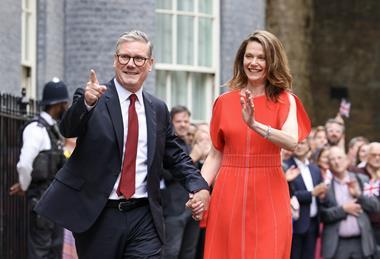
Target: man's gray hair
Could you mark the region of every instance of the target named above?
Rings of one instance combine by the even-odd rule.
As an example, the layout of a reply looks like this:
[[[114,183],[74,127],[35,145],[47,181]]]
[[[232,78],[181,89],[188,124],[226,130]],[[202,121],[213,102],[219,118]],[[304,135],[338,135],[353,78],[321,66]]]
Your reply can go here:
[[[152,57],[153,49],[153,45],[149,39],[146,33],[137,30],[133,30],[131,31],[125,32],[122,34],[120,36],[116,44],[116,53],[118,53],[119,47],[122,43],[126,42],[137,41],[143,42],[148,44],[149,50],[149,54],[148,52],[149,57]]]

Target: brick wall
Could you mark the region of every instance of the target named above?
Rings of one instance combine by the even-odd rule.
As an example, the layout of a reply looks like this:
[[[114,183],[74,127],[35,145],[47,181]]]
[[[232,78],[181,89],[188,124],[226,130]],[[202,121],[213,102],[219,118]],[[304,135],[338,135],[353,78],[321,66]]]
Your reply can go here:
[[[20,64],[21,56],[21,1],[7,0],[2,0],[0,3],[0,71],[0,83],[1,81],[0,91],[19,95],[21,92],[21,68]]]
[[[64,64],[63,60],[65,48],[64,47],[64,5],[65,1],[39,0],[37,8],[38,15],[37,16],[37,87],[38,97],[42,96],[42,90],[45,83],[50,81],[54,76],[64,80]]]
[[[122,0],[99,0],[85,1],[73,0],[71,1],[66,1],[65,37],[65,51],[64,56],[65,68],[65,78],[71,91],[78,87],[83,87],[88,79],[90,68],[95,69],[100,82],[107,82],[114,76],[113,63],[113,56],[117,39],[121,33],[134,29],[142,30],[148,34],[154,45],[155,15],[155,1],[151,0],[128,1]],[[145,89],[152,92],[154,89],[154,73],[151,72],[145,85]]]

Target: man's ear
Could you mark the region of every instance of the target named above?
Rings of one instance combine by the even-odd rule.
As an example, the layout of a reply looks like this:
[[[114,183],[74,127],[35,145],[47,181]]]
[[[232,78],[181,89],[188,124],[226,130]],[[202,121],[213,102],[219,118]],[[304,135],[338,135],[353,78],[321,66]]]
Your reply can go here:
[[[150,65],[149,72],[151,72],[154,64],[155,62],[155,61],[152,57],[150,60]]]
[[[117,57],[115,53],[113,61],[113,68],[115,68],[116,67]]]

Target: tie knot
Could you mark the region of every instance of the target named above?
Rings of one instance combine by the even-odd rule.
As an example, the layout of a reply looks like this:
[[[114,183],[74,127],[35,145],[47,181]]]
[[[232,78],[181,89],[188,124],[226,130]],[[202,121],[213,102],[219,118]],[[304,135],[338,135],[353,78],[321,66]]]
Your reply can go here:
[[[131,94],[129,97],[131,103],[135,103],[135,102],[137,98],[136,94]]]

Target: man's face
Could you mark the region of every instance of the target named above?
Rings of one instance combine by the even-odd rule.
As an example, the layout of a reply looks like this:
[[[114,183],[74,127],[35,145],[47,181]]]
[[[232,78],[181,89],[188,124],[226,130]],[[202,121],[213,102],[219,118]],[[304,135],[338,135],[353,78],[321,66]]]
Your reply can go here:
[[[340,125],[336,123],[328,123],[330,124],[326,125],[326,136],[329,144],[333,146],[338,144],[341,139],[343,135],[343,127]]]
[[[63,103],[58,103],[57,106],[58,107],[57,110],[57,120],[61,120],[65,112],[68,108],[68,102],[61,102]]]
[[[293,153],[296,158],[300,158],[303,159],[305,157],[309,150],[309,146],[307,140],[304,140],[299,143],[298,144],[296,148]]]
[[[331,172],[335,174],[333,175],[343,175],[346,171],[349,162],[346,155],[343,150],[337,147],[334,147],[330,149],[328,157],[329,157],[329,163]]]
[[[376,170],[380,169],[380,145],[375,145],[371,144],[368,150],[367,164],[375,170]]]
[[[197,127],[195,125],[191,124],[190,123],[187,134],[186,135],[186,143],[190,145],[192,144],[195,136],[196,130],[197,132]]]
[[[174,127],[176,133],[181,139],[185,140],[189,129],[190,122],[189,118],[190,120],[189,114],[186,112],[181,112],[175,114],[172,119],[172,123]]]
[[[114,57],[114,63],[115,75],[118,82],[126,89],[131,92],[135,92],[139,90],[142,86],[152,68],[153,60],[149,55],[149,47],[147,43],[139,41],[129,41],[127,42],[121,43]],[[140,67],[136,65],[133,58],[141,58],[146,59],[145,63]],[[120,64],[118,55],[122,57],[130,57],[130,59],[126,65]]]
[[[320,131],[319,131],[315,134],[314,139],[315,143],[317,148],[321,148],[325,146],[327,144],[326,133],[326,132],[322,130]]]

